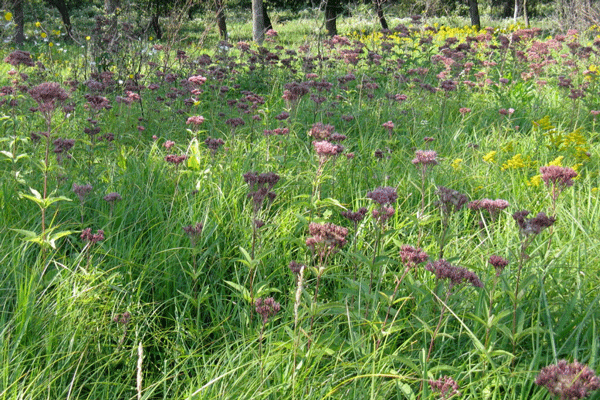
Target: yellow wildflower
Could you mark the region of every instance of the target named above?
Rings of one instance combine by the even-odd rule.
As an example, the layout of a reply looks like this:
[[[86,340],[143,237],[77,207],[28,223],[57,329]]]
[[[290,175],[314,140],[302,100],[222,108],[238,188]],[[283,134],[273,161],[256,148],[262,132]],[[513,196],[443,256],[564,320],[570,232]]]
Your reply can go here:
[[[454,170],[460,170],[461,168],[461,164],[463,161],[463,159],[458,158],[454,160],[451,165]]]
[[[48,35],[44,32],[42,32],[40,36],[43,38],[46,38],[47,36]]]
[[[495,156],[497,153],[497,151],[491,151],[484,156],[483,157],[483,161],[489,163],[495,163]]]
[[[49,42],[49,47],[53,47],[55,45],[51,42]]]
[[[35,24],[35,26],[39,28],[40,26],[41,28],[41,24],[38,20]]]
[[[558,166],[562,167],[562,161],[564,158],[564,156],[558,156],[557,158],[549,163],[548,162],[548,166]]]
[[[88,41],[92,39],[91,38],[90,36],[86,36],[86,40]]]
[[[12,21],[13,17],[13,14],[10,12],[6,12],[4,16],[5,20],[8,21]]]
[[[540,175],[536,175],[532,177],[527,183],[528,186],[533,186],[537,187],[537,186],[541,185],[542,180],[542,176]]]
[[[511,169],[525,168],[526,166],[521,154],[516,154],[516,155],[512,157],[512,158],[502,165],[502,170]]]
[[[153,36],[150,36],[149,39],[149,41],[152,41],[154,39]]]

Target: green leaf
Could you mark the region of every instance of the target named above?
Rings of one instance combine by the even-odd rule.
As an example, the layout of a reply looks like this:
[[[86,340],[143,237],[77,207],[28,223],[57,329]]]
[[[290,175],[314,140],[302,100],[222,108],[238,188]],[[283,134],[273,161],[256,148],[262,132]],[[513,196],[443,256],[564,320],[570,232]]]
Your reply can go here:
[[[223,281],[237,291],[241,296],[247,303],[251,303],[252,299],[251,300],[250,292],[244,287],[243,286],[233,282],[229,281]]]

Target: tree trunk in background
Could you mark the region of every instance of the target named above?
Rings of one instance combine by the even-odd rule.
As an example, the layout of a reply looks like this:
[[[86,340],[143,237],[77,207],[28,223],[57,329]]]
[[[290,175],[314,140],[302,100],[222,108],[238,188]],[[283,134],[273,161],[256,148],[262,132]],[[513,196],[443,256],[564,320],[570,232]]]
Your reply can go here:
[[[523,0],[523,15],[525,24],[528,29],[529,27],[529,21],[527,9],[527,0]]]
[[[514,23],[516,24],[518,16],[519,8],[519,0],[515,0],[514,5]]]
[[[388,30],[389,28],[383,12],[383,9],[382,4],[384,0],[374,0],[374,2],[376,10],[377,15],[383,30]]]
[[[13,4],[13,16],[15,24],[16,24],[14,42],[17,47],[21,47],[23,44],[25,39],[24,32],[24,23],[23,0],[15,0]]]
[[[105,12],[108,14],[111,14],[115,12],[118,7],[119,9],[120,5],[120,0],[105,0],[104,3]]]
[[[71,37],[71,33],[72,27],[70,19],[70,11],[65,1],[63,0],[46,0],[47,4],[48,4],[56,8],[59,12],[61,16],[62,21],[68,36]]]
[[[263,1],[263,12],[264,22],[265,32],[274,28],[272,24],[266,8]]]
[[[264,40],[265,32],[265,28],[264,7],[263,0],[252,0],[252,5],[253,39],[257,44],[262,45]]]
[[[478,8],[478,0],[469,0],[470,15],[471,23],[472,26],[476,26],[479,31],[480,28],[480,16]]]
[[[337,17],[340,7],[339,0],[326,0],[325,9],[325,26],[327,33],[327,35],[331,37],[337,35]]]
[[[152,13],[151,24],[156,34],[156,38],[159,40],[162,39],[162,30],[160,26],[159,18],[160,14],[160,0],[155,0],[155,10],[153,14]]]
[[[215,0],[214,3],[216,11],[216,18],[220,36],[222,40],[227,40],[227,31],[226,18],[223,0]]]

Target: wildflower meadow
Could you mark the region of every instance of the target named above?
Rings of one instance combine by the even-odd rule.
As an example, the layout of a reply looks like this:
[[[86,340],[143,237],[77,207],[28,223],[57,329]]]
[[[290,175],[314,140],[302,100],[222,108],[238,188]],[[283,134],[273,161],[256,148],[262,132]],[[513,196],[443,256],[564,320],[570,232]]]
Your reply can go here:
[[[381,32],[352,27],[350,16],[333,38],[311,28],[297,33],[299,21],[276,24],[261,47],[252,42],[248,22],[231,22],[229,40],[220,42],[209,26],[206,37],[189,39],[189,27],[171,28],[160,42],[117,14],[92,18],[70,37],[51,18],[26,25],[29,40],[22,49],[0,46],[0,399],[502,399],[523,400],[600,398],[600,275],[600,151],[597,120],[600,114],[600,29],[558,31],[498,23],[479,29],[420,18],[392,18],[393,28]]]

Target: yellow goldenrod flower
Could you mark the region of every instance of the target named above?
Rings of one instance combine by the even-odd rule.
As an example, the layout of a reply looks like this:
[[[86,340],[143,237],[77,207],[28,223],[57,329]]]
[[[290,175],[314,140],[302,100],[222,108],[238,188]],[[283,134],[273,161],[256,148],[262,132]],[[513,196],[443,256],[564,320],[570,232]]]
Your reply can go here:
[[[461,164],[463,161],[463,159],[458,158],[454,160],[451,165],[454,170],[458,170],[461,169]]]
[[[10,12],[6,12],[4,16],[5,20],[8,21],[12,21],[13,17],[13,14]]]
[[[483,161],[489,163],[494,163],[495,161],[495,156],[497,153],[497,151],[491,151],[484,156],[483,157]]]
[[[521,154],[516,154],[516,155],[512,157],[512,158],[502,165],[502,170],[511,169],[525,168],[526,166]]]
[[[564,158],[564,156],[558,156],[558,157],[549,163],[548,162],[548,166],[558,166],[562,167],[562,161]]]
[[[532,186],[536,187],[540,185],[541,185],[542,180],[542,176],[540,175],[536,175],[532,177],[527,183],[528,186]]]

